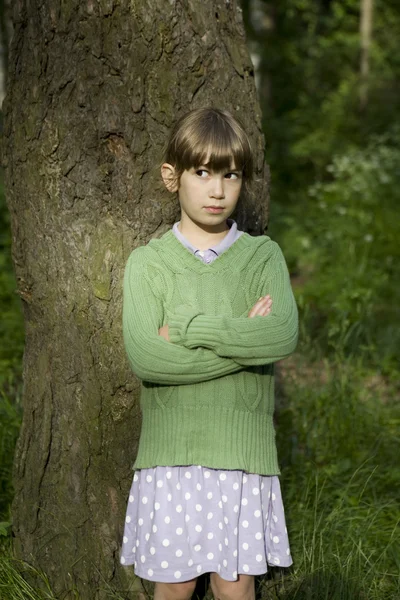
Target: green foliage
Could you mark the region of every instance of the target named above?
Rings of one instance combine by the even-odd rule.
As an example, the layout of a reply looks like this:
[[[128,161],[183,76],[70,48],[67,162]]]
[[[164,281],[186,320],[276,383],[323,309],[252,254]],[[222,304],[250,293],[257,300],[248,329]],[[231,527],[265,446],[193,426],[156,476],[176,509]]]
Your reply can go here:
[[[400,247],[398,243],[398,203],[400,199],[400,126],[395,126],[385,135],[373,136],[366,148],[349,150],[346,154],[335,156],[326,169],[327,177],[312,184],[297,205],[286,209],[279,214],[281,236],[288,260],[294,270],[303,274],[298,289],[298,297],[309,340],[320,344],[324,349],[332,348],[347,355],[367,351],[366,357],[378,361],[382,369],[389,369],[397,362],[395,358],[400,341],[400,290],[397,284],[400,274]]]

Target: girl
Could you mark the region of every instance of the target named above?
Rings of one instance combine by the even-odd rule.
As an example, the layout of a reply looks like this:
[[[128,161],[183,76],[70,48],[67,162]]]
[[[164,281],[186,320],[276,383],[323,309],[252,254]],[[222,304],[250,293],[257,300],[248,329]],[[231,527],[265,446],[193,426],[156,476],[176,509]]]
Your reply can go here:
[[[155,582],[155,600],[190,599],[199,575],[208,571],[214,598],[254,600],[254,575],[267,572],[267,565],[288,566],[292,564],[281,496],[273,421],[274,399],[273,363],[294,352],[298,334],[298,314],[285,261],[279,246],[266,235],[252,236],[241,230],[230,216],[236,207],[242,187],[251,181],[253,160],[249,139],[240,124],[226,111],[204,107],[185,114],[172,130],[160,172],[167,188],[178,195],[182,217],[165,235],[131,251],[125,268],[123,294],[123,337],[130,366],[141,382],[142,427],[127,510],[120,563],[133,566],[136,575]]]

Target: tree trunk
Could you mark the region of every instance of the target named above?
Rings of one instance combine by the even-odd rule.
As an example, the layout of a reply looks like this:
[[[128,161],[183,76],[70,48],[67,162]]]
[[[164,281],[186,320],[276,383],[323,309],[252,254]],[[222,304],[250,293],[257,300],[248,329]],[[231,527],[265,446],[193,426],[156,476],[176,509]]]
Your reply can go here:
[[[361,43],[360,62],[360,91],[359,95],[360,99],[360,109],[363,110],[366,108],[368,102],[369,80],[369,71],[370,51],[373,16],[373,0],[360,0],[360,39]]]
[[[16,555],[46,573],[57,598],[76,598],[73,589],[85,600],[108,598],[113,590],[131,598],[132,570],[119,565],[119,553],[127,499],[140,429],[139,382],[130,370],[123,347],[121,308],[123,267],[132,249],[164,234],[180,216],[177,200],[164,191],[158,170],[166,134],[177,117],[191,108],[211,104],[229,109],[241,118],[254,143],[258,181],[253,199],[246,198],[233,216],[248,233],[260,235],[266,226],[268,199],[268,170],[264,163],[263,141],[251,63],[245,43],[241,12],[236,1],[212,0],[180,2],[170,0],[15,0],[13,7],[14,35],[10,47],[7,95],[3,104],[5,120],[2,158],[6,176],[6,194],[12,222],[13,256],[19,294],[23,300],[26,340],[24,356],[24,417],[15,457],[13,519]]]

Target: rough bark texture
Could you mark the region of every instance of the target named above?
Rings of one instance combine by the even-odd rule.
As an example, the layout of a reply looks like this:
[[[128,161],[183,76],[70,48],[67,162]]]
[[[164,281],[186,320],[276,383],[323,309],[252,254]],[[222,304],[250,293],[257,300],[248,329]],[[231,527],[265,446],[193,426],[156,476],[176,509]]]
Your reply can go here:
[[[111,590],[123,592],[123,598],[134,598],[132,569],[119,566],[119,552],[126,504],[140,428],[139,382],[130,371],[124,352],[121,329],[121,299],[123,268],[132,249],[167,231],[180,216],[177,199],[163,190],[158,170],[162,149],[169,127],[178,116],[192,107],[211,104],[229,109],[243,120],[256,148],[258,181],[253,201],[246,197],[235,215],[240,227],[255,235],[263,233],[267,221],[268,180],[252,66],[245,43],[241,12],[235,0],[186,0],[15,0],[13,7],[14,34],[10,48],[7,96],[3,105],[5,116],[2,154],[6,175],[6,192],[12,220],[13,256],[19,293],[23,301],[26,337],[24,360],[24,417],[15,458],[13,520],[16,555],[46,572],[57,598],[75,598],[74,588],[83,600],[109,598]]]

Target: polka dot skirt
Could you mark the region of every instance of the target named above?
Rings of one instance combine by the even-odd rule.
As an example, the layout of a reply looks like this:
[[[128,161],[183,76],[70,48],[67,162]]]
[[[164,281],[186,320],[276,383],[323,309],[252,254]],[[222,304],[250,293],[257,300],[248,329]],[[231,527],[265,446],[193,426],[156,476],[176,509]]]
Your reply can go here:
[[[120,561],[122,565],[133,565],[135,575],[148,580],[167,583],[190,580],[203,573],[215,572],[228,581],[236,581],[239,573],[256,575],[266,573],[268,565],[288,567],[292,564],[278,476],[263,476],[245,473],[240,470],[218,470],[195,465],[170,467],[162,466],[137,470],[134,475],[127,507]]]

